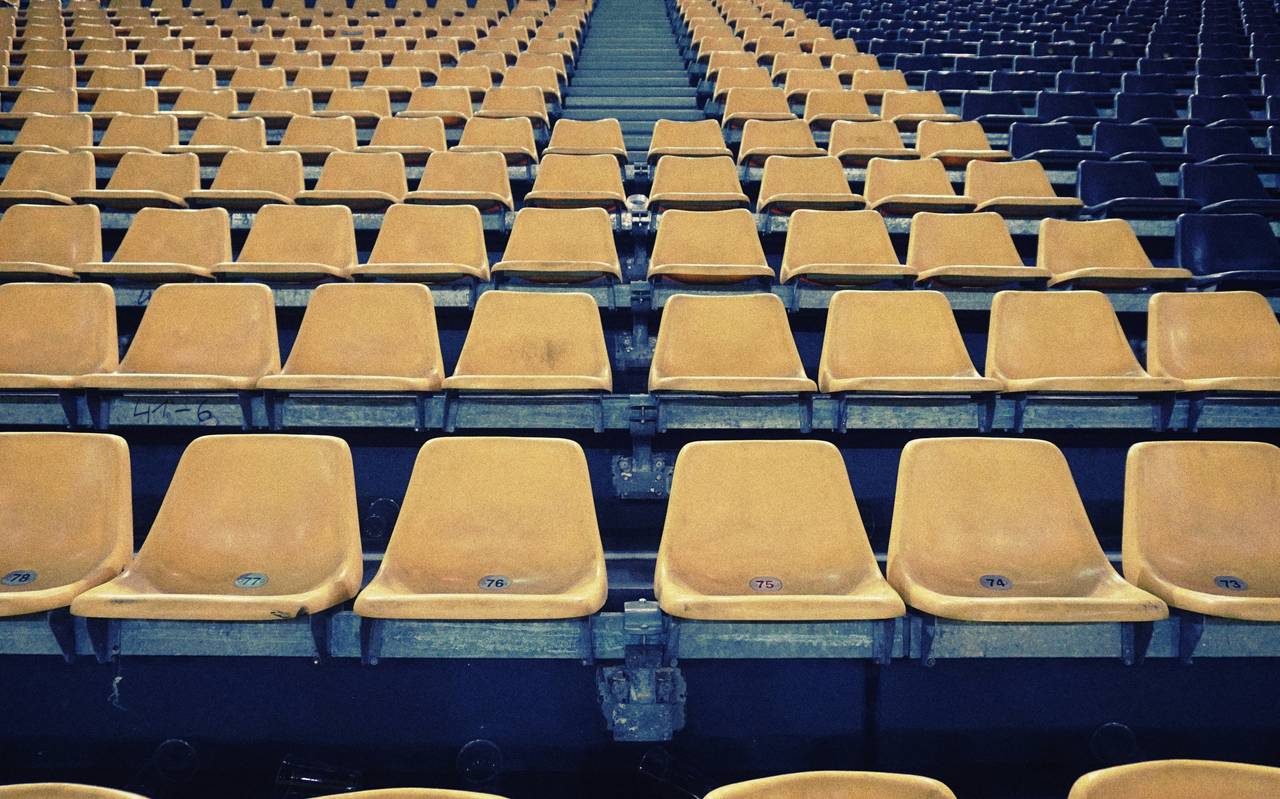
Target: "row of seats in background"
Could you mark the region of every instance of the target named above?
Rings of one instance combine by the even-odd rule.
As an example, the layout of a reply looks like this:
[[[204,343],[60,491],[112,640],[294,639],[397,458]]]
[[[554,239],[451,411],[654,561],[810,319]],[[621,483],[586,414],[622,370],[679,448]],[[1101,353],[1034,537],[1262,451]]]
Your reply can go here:
[[[1280,787],[1280,769],[1219,761],[1169,760],[1114,767],[1084,774],[1074,783],[1068,799],[1143,799],[1156,789],[1172,799],[1196,796],[1222,786],[1239,799],[1266,799]],[[880,772],[850,772],[826,771],[790,773],[726,785],[705,794],[705,799],[774,799],[803,796],[874,796],[883,799],[956,799],[946,784],[926,777]],[[111,789],[69,784],[29,784],[0,787],[2,799],[147,799],[139,795]],[[494,794],[420,788],[394,788],[350,792],[316,799],[338,799],[339,795],[353,799],[504,799]]]
[[[490,291],[481,295],[452,375],[446,378],[431,293],[419,285],[324,285],[313,294],[283,371],[272,294],[265,286],[168,284],[158,288],[123,359],[119,359],[114,297],[104,285],[13,283],[0,288],[0,386],[19,404],[24,390],[94,389],[106,392],[248,391],[370,393],[439,392],[609,392],[614,388],[610,358],[596,301],[586,293]],[[1280,392],[1280,323],[1264,297],[1247,291],[1154,295],[1148,315],[1145,371],[1135,356],[1107,299],[1097,292],[1000,292],[992,304],[984,377],[976,372],[945,297],[937,292],[838,292],[832,300],[816,383],[806,375],[780,299],[770,293],[722,296],[677,294],[667,301],[649,369],[648,391],[737,395],[821,392],[902,395],[989,395],[995,392],[1123,395],[1148,399],[1179,391],[1269,394]]]
[[[868,542],[842,456],[833,444],[816,441],[708,441],[689,443],[678,454],[651,589],[664,613],[680,618],[713,621],[849,621],[901,618],[908,608],[948,620],[1001,623],[1149,622],[1169,617],[1169,607],[1220,618],[1265,622],[1280,621],[1273,514],[1280,510],[1280,447],[1258,442],[1163,441],[1136,444],[1126,456],[1122,578],[1096,539],[1066,460],[1054,444],[1034,439],[924,438],[907,443],[900,462],[885,577]],[[351,453],[344,440],[326,436],[224,435],[199,437],[185,448],[150,531],[134,555],[128,445],[119,436],[91,433],[0,433],[0,499],[14,524],[5,528],[0,616],[17,617],[69,606],[74,615],[99,618],[210,621],[272,621],[314,615],[354,599],[354,612],[369,619],[544,620],[588,617],[605,607],[608,582],[587,460],[577,442],[556,438],[450,437],[431,440],[420,449],[385,553],[365,573]],[[805,488],[808,498],[801,511],[776,502],[778,474]],[[496,480],[519,480],[519,492],[465,490]]]
[[[0,217],[0,281],[79,279],[138,284],[215,278],[306,284],[335,279],[390,280],[443,284],[515,280],[561,284],[611,284],[630,278],[686,285],[806,282],[815,286],[908,286],[989,288],[1012,285],[1118,291],[1184,288],[1274,290],[1280,282],[1280,247],[1266,218],[1250,214],[1184,215],[1177,220],[1178,267],[1156,267],[1126,220],[1045,220],[1039,223],[1035,266],[1026,266],[1003,218],[994,212],[964,214],[920,212],[912,216],[905,260],[899,256],[883,218],[873,211],[795,211],[778,261],[770,261],[753,215],[745,209],[663,212],[643,250],[619,253],[614,224],[603,208],[521,208],[500,256],[491,261],[481,211],[470,205],[395,204],[373,218],[377,240],[361,246],[351,208],[340,205],[299,206],[268,203],[234,231],[226,209],[182,210],[146,207],[135,214],[106,261],[99,207],[16,204]],[[263,191],[215,190],[191,196],[211,195],[232,205],[267,200]],[[367,192],[319,190],[298,195],[330,203]],[[156,199],[147,189],[87,192],[88,199],[115,193],[122,198]],[[430,203],[446,191],[412,193]]]

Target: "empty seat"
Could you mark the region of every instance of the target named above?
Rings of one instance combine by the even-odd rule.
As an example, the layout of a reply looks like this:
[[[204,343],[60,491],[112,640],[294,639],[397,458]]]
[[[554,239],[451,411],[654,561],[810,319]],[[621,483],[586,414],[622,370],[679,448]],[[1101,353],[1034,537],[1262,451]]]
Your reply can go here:
[[[85,387],[125,391],[216,390],[251,390],[262,376],[280,371],[274,302],[270,289],[261,285],[221,285],[165,284],[156,289],[126,354],[115,371],[88,374],[79,382]]]
[[[325,118],[299,116],[290,120],[282,136],[280,143],[269,148],[275,151],[295,151],[302,156],[304,163],[323,163],[330,154],[337,152],[353,152],[357,146],[357,133],[354,119],[348,116]]]
[[[458,87],[467,90],[473,100],[482,99],[484,95],[493,85],[493,79],[488,67],[480,66],[444,68],[437,77],[436,86],[443,87]]]
[[[1104,162],[1100,161],[1084,161],[1079,164],[1077,182],[1079,195],[1090,215],[1108,218],[1174,218],[1182,213],[1199,210],[1199,204],[1193,201],[1169,196],[1161,184],[1152,165],[1141,161]]]
[[[1030,439],[939,438],[910,441],[902,451],[888,553],[888,580],[910,607],[940,617],[967,621],[1052,623],[1150,621],[1167,617],[1167,608],[1161,600],[1124,581],[1107,560],[1085,513],[1065,458],[1052,443]]]
[[[118,362],[118,346],[114,295],[109,286],[97,284],[27,283],[0,284],[0,389],[59,389],[75,387],[80,375],[115,369]]]
[[[423,392],[439,390],[443,379],[443,365],[431,293],[425,286],[406,284],[325,284],[313,291],[288,360],[280,373],[262,377],[257,386],[262,389],[292,392]]]
[[[266,149],[266,128],[263,119],[230,119],[207,117],[199,122],[186,144],[168,148],[168,152],[193,152],[205,163],[218,164],[229,153],[239,151],[254,152]]]
[[[303,164],[301,156],[295,152],[261,152],[231,151],[225,155],[209,189],[196,190],[186,196],[188,207],[220,207],[240,211],[256,211],[263,206],[276,203],[291,204],[304,188]]]
[[[1203,213],[1255,213],[1274,218],[1280,217],[1280,200],[1271,196],[1252,167],[1247,164],[1183,164],[1179,171],[1179,183],[1182,196],[1199,204]]]
[[[90,114],[91,118],[108,120],[118,114],[155,114],[159,111],[157,95],[155,89],[143,89],[104,89],[97,92]]]
[[[829,154],[838,158],[847,166],[867,166],[872,158],[901,159],[916,159],[919,152],[904,146],[899,132],[894,124],[888,121],[875,121],[855,122],[842,120],[832,123],[828,149]]]
[[[227,89],[202,90],[198,89],[184,88],[175,100],[171,109],[167,112],[181,118],[194,118],[201,119],[206,116],[229,117],[236,111],[237,103],[234,91]]]
[[[479,296],[467,336],[453,374],[444,381],[444,388],[454,390],[534,392],[612,391],[612,378],[599,310],[594,298],[584,293],[488,291]]]
[[[97,160],[118,160],[126,154],[135,152],[150,153],[161,153],[178,144],[178,132],[177,119],[169,114],[141,115],[118,114],[113,116],[97,145],[89,149]]]
[[[1183,214],[1178,218],[1175,228],[1175,246],[1179,264],[1194,275],[1196,284],[1214,286],[1221,290],[1243,289],[1256,290],[1273,290],[1280,282],[1280,246],[1266,218],[1251,214]]]
[[[654,590],[663,612],[682,618],[724,621],[803,621],[884,619],[904,615],[905,606],[881,575],[855,502],[842,456],[834,444],[818,441],[705,441],[684,445],[677,458],[655,573]],[[806,487],[806,501],[794,504],[778,502],[777,483],[780,474]]]
[[[870,111],[864,93],[840,90],[814,90],[807,93],[804,110],[804,121],[815,129],[831,128],[836,121],[874,121],[879,118]]]
[[[438,118],[385,117],[378,120],[368,145],[358,146],[357,153],[399,153],[407,166],[424,164],[431,154],[448,149],[444,122]]]
[[[1138,443],[1130,449],[1127,460],[1124,499],[1123,568],[1126,579],[1166,601],[1172,607],[1218,617],[1271,622],[1280,620],[1280,585],[1274,566],[1280,539],[1275,533],[1274,519],[1280,511],[1280,447],[1258,442],[1179,441]]]
[[[391,117],[391,98],[386,89],[366,87],[360,88],[346,88],[336,89],[331,92],[328,102],[323,110],[314,111],[313,115],[323,117],[350,116],[362,127],[376,124],[383,119]]]
[[[1152,298],[1148,308],[1147,364],[1152,376],[1180,380],[1188,391],[1280,393],[1280,326],[1266,298],[1252,292],[1236,291],[1218,291],[1192,294],[1160,293]]]
[[[465,87],[432,86],[415,89],[405,109],[399,112],[396,116],[407,117],[439,117],[447,127],[461,127],[471,118],[473,111],[470,93]]]
[[[725,144],[720,126],[713,120],[683,121],[660,119],[655,124],[647,157],[648,163],[653,164],[666,155],[673,155],[685,157],[708,157],[731,156],[731,152]]]
[[[1168,799],[1196,799],[1207,792],[1226,791],[1237,799],[1267,799],[1280,790],[1280,769],[1255,765],[1199,760],[1157,760],[1107,768],[1085,774],[1076,781],[1071,790],[1069,799],[1139,799],[1145,795],[1164,797]]]
[[[1000,391],[1001,381],[979,375],[973,365],[945,294],[931,291],[839,291],[833,296],[829,307],[817,382],[822,392],[863,392],[897,394],[970,394]]]
[[[669,155],[658,161],[648,200],[648,208],[652,211],[664,211],[670,209],[701,210],[717,210],[748,207],[748,199],[742,190],[737,170],[730,157],[689,157]]]
[[[944,121],[951,122],[960,121],[960,116],[946,112],[940,95],[933,91],[890,91],[883,94],[879,113],[882,119],[894,122],[900,129],[915,130],[921,121]]]
[[[775,155],[767,158],[761,181],[757,206],[760,213],[786,214],[798,209],[857,209],[865,206],[865,199],[851,191],[840,160],[835,157],[787,157]]]
[[[434,153],[428,160],[417,189],[406,196],[406,202],[429,204],[473,204],[483,212],[513,210],[514,206],[506,160],[500,152],[459,152],[454,150]]]
[[[836,73],[824,68],[809,69],[803,68],[793,68],[785,71],[784,93],[789,103],[804,103],[809,94],[816,91],[822,91],[843,92],[843,87]],[[775,76],[779,75],[775,61]]]
[[[986,358],[985,375],[1004,381],[1009,392],[1098,393],[1140,393],[1179,391],[1183,386],[1180,380],[1149,375],[1138,363],[1112,306],[1104,294],[1094,291],[1050,292],[1005,291],[997,294],[992,303]]]
[[[129,452],[126,442],[117,436],[86,433],[34,433],[0,432],[0,532],[0,574],[0,617],[42,612],[68,606],[77,595],[114,577],[125,567],[132,553],[133,536]],[[8,294],[14,286],[0,287],[0,305],[18,294]],[[60,796],[66,794],[31,792],[30,796]],[[0,796],[10,792],[0,788]]]
[[[942,783],[923,777],[885,773],[821,771],[786,774],[727,785],[707,793],[705,799],[816,799],[820,797],[848,797],[852,799],[871,797],[878,799],[955,799],[954,794]],[[838,42],[853,44],[852,40],[843,39]]]
[[[852,71],[851,88],[856,91],[860,91],[869,96],[879,96],[890,91],[908,91],[909,87],[903,73],[898,70],[868,69],[856,69]],[[835,60],[831,67],[836,68]]]
[[[91,146],[93,142],[92,118],[84,114],[48,115],[41,113],[33,113],[26,117],[11,144],[0,145],[0,153],[18,153],[28,150],[47,152],[66,152]]]
[[[0,113],[0,119],[9,125],[20,124],[29,116],[40,114],[49,116],[77,114],[78,98],[76,91],[72,89],[49,90],[41,89],[28,89],[20,92],[14,99],[7,112]]]
[[[73,614],[92,617],[206,620],[278,620],[313,614],[354,597],[361,583],[362,561],[354,477],[349,447],[340,439],[325,436],[223,435],[197,438],[184,451],[155,520],[139,552],[121,576],[78,597],[72,604]]]
[[[775,155],[806,157],[823,156],[824,151],[816,146],[808,125],[803,120],[767,121],[752,119],[746,122],[743,127],[737,163],[760,167],[768,157]]]
[[[955,122],[922,121],[917,128],[916,149],[922,158],[938,158],[946,166],[960,166],[975,160],[988,160],[993,161],[1008,160],[1011,156],[1007,150],[992,150],[980,123],[974,121]]]
[[[776,295],[763,293],[725,296],[678,294],[670,298],[664,307],[648,381],[649,391],[670,391],[737,394],[742,393],[791,393],[816,391],[816,384],[806,376],[791,333],[782,301]]]
[[[997,212],[1006,217],[1043,217],[1075,214],[1084,204],[1076,197],[1059,197],[1054,190],[1042,165],[1036,161],[999,162],[974,160],[967,164],[965,178],[965,194],[977,203],[976,210]]]
[[[524,165],[538,162],[538,155],[532,125],[529,119],[521,117],[499,119],[475,117],[467,121],[458,145],[453,148],[453,152],[498,152],[504,156],[509,165]]]
[[[600,207],[612,212],[621,211],[626,205],[626,193],[617,159],[611,155],[552,155],[545,156],[539,167],[533,186],[523,199],[526,206],[567,208]]]
[[[163,154],[136,152],[128,152],[121,158],[104,189],[87,189],[77,192],[73,198],[76,202],[93,204],[125,210],[134,210],[148,207],[171,208],[186,208],[184,197],[200,187],[199,160],[195,154]]]
[[[34,151],[25,151],[17,154],[0,184],[0,209],[21,203],[32,204],[69,205],[73,203],[72,195],[95,187],[94,159],[87,152],[61,153]]]
[[[749,120],[772,121],[783,121],[797,119],[792,111],[782,88],[733,88],[727,94],[721,119],[723,128],[741,128]]]
[[[533,279],[578,282],[610,277],[621,281],[622,273],[613,236],[613,226],[609,214],[601,208],[523,208],[517,214],[501,260],[492,267],[492,274],[504,273]],[[610,168],[616,165],[610,160]]]
[[[767,69],[757,66],[747,67],[720,67],[714,77],[714,85],[712,91],[712,99],[716,102],[725,102],[729,91],[739,88],[768,89],[773,87],[773,81]]]
[[[340,153],[329,153],[314,189],[301,191],[294,200],[300,205],[343,205],[355,211],[380,211],[404,199],[408,189],[403,158],[399,153]]]
[[[620,165],[625,165],[629,160],[621,126],[617,119],[609,118],[597,120],[560,119],[555,124],[548,144],[544,151],[544,160],[552,155],[609,155],[617,159]]]
[[[218,264],[214,271],[221,275],[288,281],[348,277],[349,270],[358,264],[352,212],[348,207],[337,205],[302,207],[272,204],[264,206],[256,213],[252,227],[236,260]]]
[[[1131,226],[1125,220],[1074,221],[1047,219],[1041,224],[1038,243],[1037,265],[1054,273],[1048,285],[1069,285],[1073,287],[1126,288],[1155,285],[1177,287],[1191,277],[1190,271],[1178,268],[1154,268]]]
[[[305,117],[311,115],[313,108],[313,96],[310,90],[305,88],[285,89],[261,89],[256,91],[245,110],[233,112],[232,116],[238,117],[259,118],[274,124],[291,122],[295,117]]]
[[[916,272],[919,281],[933,281],[941,284],[996,285],[1011,283],[1044,283],[1052,274],[1044,267],[1025,267],[1003,219],[997,214],[988,212],[963,215],[920,212],[912,218],[906,265]]]
[[[123,791],[93,786],[65,783],[32,783],[0,786],[0,796],[4,799],[147,799],[139,795]]]
[[[198,211],[187,211],[156,208],[142,208],[136,215],[110,262],[90,262],[80,265],[76,271],[81,275],[124,280],[137,279],[147,281],[187,280],[194,278],[213,278],[212,269],[218,264],[231,258],[230,224],[227,212],[219,207]]]
[[[102,260],[102,250],[99,209],[95,206],[53,206],[18,204],[8,208],[0,218],[0,280],[72,278],[77,268],[83,263]]]
[[[902,160],[874,157],[868,162],[864,190],[864,194],[869,207],[883,214],[907,214],[922,211],[957,213],[972,211],[976,204],[968,196],[957,196],[942,162],[936,159]]]
[[[648,270],[649,279],[665,277],[687,282],[700,283],[733,282],[756,278],[773,279],[774,272],[767,262],[757,232],[754,216],[744,208],[719,211],[667,211],[660,216]]]
[[[897,281],[914,277],[913,273],[901,264],[895,252],[883,219],[878,212],[870,211],[828,211],[798,210],[791,216],[781,266],[780,281],[784,283],[796,278],[826,283],[874,283],[888,280]]]
[[[536,130],[545,132],[550,125],[550,120],[545,101],[540,90],[535,87],[520,87],[508,86],[504,84],[487,92],[476,117],[498,119],[521,118],[528,119]]]
[[[353,268],[351,276],[388,280],[429,281],[447,281],[467,277],[483,280],[489,279],[489,265],[480,211],[471,205],[442,206],[396,205],[388,209],[384,216],[377,240],[366,264]]]
[[[607,592],[605,564],[586,459],[580,445],[566,439],[473,437],[436,439],[427,443],[418,454],[400,514],[377,575],[358,597],[354,608],[360,616],[379,618],[444,619],[554,619],[587,616],[603,607]],[[460,486],[481,486],[496,479],[509,481],[512,491],[455,490]]]

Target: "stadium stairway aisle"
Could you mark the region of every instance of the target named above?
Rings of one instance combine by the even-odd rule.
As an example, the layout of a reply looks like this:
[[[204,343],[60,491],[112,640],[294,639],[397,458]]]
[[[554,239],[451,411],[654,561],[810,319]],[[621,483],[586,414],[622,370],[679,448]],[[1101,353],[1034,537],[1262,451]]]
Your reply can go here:
[[[593,120],[612,117],[620,120],[630,158],[635,163],[644,163],[655,121],[659,119],[699,120],[704,117],[696,102],[696,88],[692,85],[662,0],[600,0],[593,14],[564,103],[563,118]]]

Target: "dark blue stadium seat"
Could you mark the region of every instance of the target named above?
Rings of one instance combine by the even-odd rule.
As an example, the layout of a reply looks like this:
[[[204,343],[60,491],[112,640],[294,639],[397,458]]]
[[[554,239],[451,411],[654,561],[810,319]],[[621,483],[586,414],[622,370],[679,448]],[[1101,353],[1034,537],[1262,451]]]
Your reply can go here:
[[[963,93],[961,101],[961,115],[964,120],[978,120],[986,132],[1003,132],[1008,130],[1011,124],[1022,121],[1036,121],[1037,117],[1024,111],[1021,101],[1011,92],[970,91]]]
[[[1184,139],[1184,150],[1197,162],[1222,163],[1249,163],[1258,172],[1268,174],[1280,173],[1280,157],[1259,152],[1249,131],[1244,128],[1210,126],[1206,127],[1188,127]]]
[[[1109,98],[1115,91],[1115,76],[1097,72],[1064,71],[1057,73],[1055,83],[1056,90],[1060,92],[1086,92]]]
[[[1121,92],[1115,96],[1115,117],[1118,122],[1151,124],[1155,126],[1162,135],[1180,135],[1185,125],[1197,123],[1180,114],[1178,107],[1182,97],[1172,94],[1144,93],[1140,94]]]
[[[1088,131],[1102,116],[1091,94],[1080,92],[1039,92],[1036,96],[1036,117],[1041,121],[1049,122],[1056,121],[1063,121],[1082,131]]]
[[[1093,129],[1093,149],[1117,161],[1144,161],[1162,169],[1172,169],[1193,159],[1184,152],[1166,149],[1156,127],[1148,124],[1125,124],[1110,122],[1098,122]]]
[[[1066,56],[1015,56],[1013,63],[1013,68],[1018,71],[1032,71],[1055,74],[1060,71],[1073,69],[1073,58]]]
[[[1169,196],[1159,181],[1153,165],[1139,161],[1082,161],[1078,167],[1077,180],[1079,196],[1086,206],[1085,213],[1098,217],[1135,219],[1144,218],[1175,218],[1181,213],[1196,211],[1200,207],[1194,201]]]
[[[1175,247],[1180,266],[1196,274],[1194,285],[1213,286],[1220,290],[1240,290],[1273,291],[1280,287],[1280,244],[1273,234],[1267,218],[1253,214],[1203,214],[1193,213],[1180,216],[1175,227]]]
[[[1280,218],[1280,200],[1271,196],[1262,184],[1253,168],[1245,164],[1185,164],[1180,168],[1179,181],[1181,196],[1198,202],[1203,213],[1249,213],[1260,214],[1272,218]]]
[[[1092,151],[1080,143],[1076,129],[1070,123],[1052,123],[1042,124],[1019,122],[1010,127],[1009,149],[1015,158],[1030,158],[1040,161],[1046,169],[1075,169],[1082,160],[1106,160],[1107,156]]]
[[[894,57],[894,68],[906,72],[920,72],[932,70],[947,70],[953,66],[954,60],[937,55],[899,54]]]
[[[1253,90],[1253,83],[1251,78],[1244,74],[1220,75],[1206,75],[1202,74],[1196,76],[1194,94],[1199,95],[1215,95],[1219,96],[1240,95],[1246,96],[1251,94]],[[1193,116],[1201,116],[1195,113],[1193,109]]]
[[[1121,91],[1132,94],[1173,94],[1175,90],[1174,84],[1168,75],[1152,74],[1145,75],[1134,72],[1126,72],[1121,77]]]
[[[1031,44],[1007,40],[998,41],[984,41],[979,44],[977,54],[981,56],[1004,55],[1030,55],[1032,48]]]
[[[1140,44],[1116,42],[1095,42],[1090,47],[1090,53],[1092,57],[1123,58],[1131,59],[1135,64],[1137,58],[1142,57],[1144,53],[1144,47]]]
[[[923,89],[930,91],[962,91],[986,89],[989,84],[987,76],[983,73],[976,73],[952,71],[933,71],[924,72]]]
[[[1228,75],[1246,73],[1254,71],[1254,64],[1243,58],[1211,58],[1201,57],[1196,60],[1194,68],[1196,74],[1211,75]]]
[[[1088,57],[1077,57],[1073,59],[1071,70],[1077,72],[1094,72],[1111,75],[1118,75],[1136,68],[1137,59],[1128,57],[1109,57],[1092,56]]]

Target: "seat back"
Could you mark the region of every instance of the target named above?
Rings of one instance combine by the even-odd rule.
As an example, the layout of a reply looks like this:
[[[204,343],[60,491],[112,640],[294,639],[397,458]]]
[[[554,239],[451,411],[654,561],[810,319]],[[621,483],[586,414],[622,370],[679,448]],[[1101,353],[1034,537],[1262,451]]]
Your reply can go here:
[[[1057,219],[1046,219],[1041,223],[1036,264],[1058,274],[1085,268],[1151,268],[1152,264],[1130,224],[1123,220],[1074,221]]]
[[[1008,162],[998,162],[975,160],[967,163],[965,177],[965,195],[980,203],[1000,197],[1026,197],[1053,198],[1057,196],[1044,169],[1038,161],[1031,160]]]
[[[93,142],[92,121],[88,115],[74,114],[56,116],[33,114],[25,119],[21,128],[14,138],[14,145],[36,146],[40,145],[65,150],[91,146]]]
[[[265,121],[259,118],[239,119],[226,119],[215,117],[207,117],[200,120],[187,143],[193,146],[224,147],[250,151],[264,150],[266,146],[266,134]]]
[[[473,205],[395,205],[387,210],[376,242],[369,256],[368,264],[405,263],[429,262],[447,264],[452,263],[487,269],[488,257],[480,213]]]
[[[229,217],[225,209],[179,210],[156,208],[143,208],[138,211],[113,257],[115,263],[178,263],[210,268],[220,263],[231,261],[232,255]]]
[[[1233,270],[1255,270],[1280,268],[1280,246],[1265,217],[1254,214],[1182,214],[1177,221],[1175,231],[1175,248],[1178,254],[1179,265],[1198,275],[1204,275]]]
[[[596,265],[602,271],[620,274],[620,267],[610,217],[603,208],[582,208],[574,209],[525,207],[517,213],[502,259],[506,262],[582,263]],[[616,163],[611,160],[610,167],[615,169]]]
[[[1103,769],[1082,775],[1072,787],[1069,799],[1127,799],[1145,794],[1173,799],[1195,799],[1215,790],[1228,790],[1235,799],[1267,799],[1280,790],[1280,769],[1254,765],[1194,760],[1165,760],[1139,763]]]
[[[737,168],[730,157],[689,157],[669,155],[660,159],[654,172],[651,195],[676,193],[692,195],[726,193],[742,193]]]
[[[25,151],[17,154],[0,184],[0,191],[33,191],[50,192],[63,196],[70,196],[78,192],[94,189],[96,185],[93,155],[87,152],[67,153],[46,153],[35,151]]]
[[[211,189],[238,191],[267,191],[292,199],[304,189],[303,163],[297,152],[248,152],[232,151],[225,155],[211,185]]]
[[[200,187],[199,160],[195,154],[168,155],[152,153],[128,152],[121,158],[107,184],[107,189],[121,191],[158,191],[173,196],[182,197]]]
[[[296,146],[303,147],[331,147],[340,151],[354,151],[357,145],[356,127],[354,119],[348,116],[343,116],[328,118],[301,116],[295,116],[288,123],[280,143],[282,147]]]
[[[1022,266],[1023,262],[1002,217],[997,213],[950,214],[918,212],[912,218],[906,265],[918,272],[942,266]]]
[[[265,205],[257,212],[251,229],[239,254],[238,262],[285,263],[314,263],[343,268],[352,267],[358,263],[353,219],[350,209],[344,206],[313,206]]]
[[[1152,298],[1148,312],[1147,363],[1151,374],[1189,380],[1219,377],[1280,377],[1280,324],[1265,297],[1252,292],[1230,291],[1188,294],[1160,293]]]
[[[9,283],[0,285],[0,374],[81,375],[114,370],[118,362],[118,345],[114,293],[106,284]]]
[[[1153,166],[1146,162],[1133,161],[1113,162],[1084,161],[1079,164],[1077,183],[1080,199],[1087,205],[1095,205],[1115,199],[1131,197],[1148,198],[1161,198],[1169,196],[1159,182]]]
[[[757,231],[754,215],[745,208],[716,211],[697,211],[671,210],[661,214],[650,260],[651,268],[678,264],[699,265],[753,265],[766,266],[767,262]]]
[[[84,263],[102,261],[102,251],[99,210],[93,205],[65,206],[18,205],[8,208],[0,218],[0,261],[41,263],[74,268]]]
[[[111,119],[99,142],[101,147],[136,147],[159,152],[178,144],[178,130],[176,117],[162,114],[152,115],[130,115],[120,114]]]
[[[981,124],[975,121],[961,122],[940,122],[927,120],[920,123],[918,128],[915,148],[924,158],[945,150],[976,150],[983,151],[992,149],[986,137]]]
[[[317,191],[368,191],[389,194],[399,200],[408,192],[403,156],[397,152],[377,153],[360,153],[339,152],[328,155],[316,185]]]
[[[1248,164],[1185,164],[1180,167],[1179,178],[1181,193],[1184,198],[1192,199],[1203,205],[1237,199],[1271,200],[1271,196],[1263,186],[1256,172]]]

